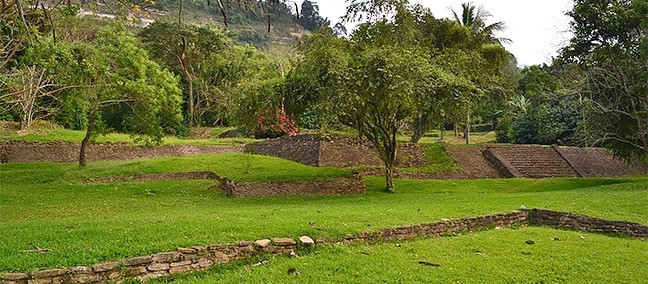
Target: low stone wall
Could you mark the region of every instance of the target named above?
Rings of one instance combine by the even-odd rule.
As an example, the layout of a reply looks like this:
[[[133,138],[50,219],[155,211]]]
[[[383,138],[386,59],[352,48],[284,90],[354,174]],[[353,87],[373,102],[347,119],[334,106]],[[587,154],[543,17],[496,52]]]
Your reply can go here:
[[[239,152],[243,152],[243,146],[208,146],[186,145],[169,145],[148,147],[131,145],[123,143],[103,143],[99,144],[89,144],[87,151],[87,161],[108,160],[127,160],[143,158],[168,157],[208,154],[217,154]],[[65,142],[41,142],[19,141],[0,141],[0,162],[4,163],[19,162],[77,162],[80,148],[79,143]]]
[[[92,182],[134,182],[145,181],[168,180],[198,180],[203,179],[221,181],[222,179],[216,173],[208,171],[195,171],[191,172],[182,172],[160,173],[154,173],[146,174],[140,173],[128,176],[117,176],[100,178],[89,180]]]
[[[193,172],[158,173],[144,174],[138,174],[126,176],[119,176],[91,179],[90,182],[129,182],[163,180],[189,180],[204,179],[216,181],[219,185],[221,190],[227,195],[231,197],[250,197],[273,196],[285,196],[298,195],[307,196],[341,194],[359,194],[365,191],[366,185],[362,176],[356,175],[345,177],[309,180],[284,181],[266,182],[239,182],[218,176],[216,173],[208,171],[197,171]]]
[[[221,182],[221,188],[228,196],[237,197],[281,196],[300,195],[305,195],[309,196],[314,195],[351,194],[359,194],[364,192],[366,188],[364,181],[360,175],[356,175],[351,177],[311,180],[288,181],[268,182],[238,182],[225,179]]]
[[[313,166],[327,166],[344,167],[364,165],[375,166],[380,166],[384,164],[378,156],[372,145],[367,141],[361,140],[354,137],[342,136],[326,136],[310,134],[306,135],[301,135],[277,138],[246,145],[245,152],[273,156]],[[396,164],[401,167],[417,167],[425,165],[426,162],[424,152],[418,145],[412,144],[402,144],[398,147]]]
[[[630,161],[625,161],[613,156],[609,151],[603,148],[558,147],[554,145],[554,149],[567,160],[578,174],[582,177],[618,177],[639,175],[648,173],[648,166],[644,164],[638,159],[634,159]]]
[[[515,211],[507,213],[501,213],[477,217],[453,220],[445,219],[439,222],[427,223],[410,226],[392,227],[384,228],[377,232],[363,233],[355,235],[350,235],[344,238],[328,240],[325,242],[338,242],[340,241],[349,243],[360,242],[371,242],[395,240],[402,240],[420,237],[437,236],[452,235],[464,231],[481,230],[498,227],[502,227],[524,226],[528,224],[527,211]]]
[[[299,243],[291,238],[279,238],[258,240],[254,242],[248,241],[241,241],[231,244],[222,244],[206,246],[196,246],[189,248],[180,248],[172,252],[163,252],[149,255],[130,258],[123,261],[104,262],[90,266],[80,266],[67,269],[52,269],[42,270],[32,273],[9,273],[4,275],[3,280],[5,284],[58,283],[70,284],[85,283],[120,283],[127,279],[136,279],[145,282],[150,279],[183,273],[208,269],[215,265],[227,263],[234,260],[238,260],[263,254],[283,255],[292,253],[299,248],[315,245],[313,240],[306,236],[302,236]]]
[[[379,157],[375,149],[370,142],[353,137],[335,136],[326,136],[321,138],[319,156],[319,166],[326,166],[345,167],[366,165],[371,166],[384,166],[383,162]],[[422,148],[415,144],[400,143],[397,150],[396,165],[400,167],[419,167],[426,164],[424,152]]]
[[[406,226],[384,228],[378,231],[361,233],[340,238],[331,238],[314,240],[306,235],[297,239],[285,238],[262,239],[254,241],[240,241],[235,243],[204,246],[196,246],[189,248],[179,248],[175,251],[130,258],[123,261],[104,262],[90,266],[80,266],[67,269],[49,269],[37,271],[33,273],[6,273],[0,284],[56,283],[71,284],[84,283],[118,283],[130,279],[137,279],[145,282],[150,279],[183,273],[208,269],[216,265],[247,258],[265,255],[293,255],[301,249],[328,243],[345,243],[372,242],[409,239],[419,237],[453,235],[464,231],[481,230],[497,227],[530,226],[549,226],[560,229],[566,229],[609,234],[620,234],[636,237],[648,237],[648,227],[635,223],[620,221],[612,221],[564,212],[536,209],[532,209],[477,217],[450,220],[446,219],[437,222]]]
[[[247,144],[245,148],[245,152],[248,153],[267,155],[281,158],[312,166],[319,166],[320,139],[318,135],[297,135],[285,137]]]
[[[530,225],[541,226],[547,226],[558,229],[565,229],[604,234],[616,234],[643,238],[648,237],[648,227],[637,223],[622,221],[614,221],[591,217],[586,215],[580,215],[571,213],[537,209],[528,210],[528,219]]]

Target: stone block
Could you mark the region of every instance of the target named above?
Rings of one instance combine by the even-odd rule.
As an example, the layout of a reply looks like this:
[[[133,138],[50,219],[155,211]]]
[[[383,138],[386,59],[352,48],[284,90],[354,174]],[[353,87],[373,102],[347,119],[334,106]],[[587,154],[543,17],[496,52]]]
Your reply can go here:
[[[183,266],[179,266],[170,268],[169,273],[172,274],[185,273],[191,271],[191,265],[187,265]]]
[[[125,261],[125,265],[128,266],[136,266],[146,264],[153,262],[153,257],[151,256],[142,256],[138,257],[130,258]]]
[[[255,245],[259,247],[264,248],[270,245],[271,244],[271,240],[267,239],[263,239],[255,241]]]
[[[280,246],[292,246],[296,244],[295,240],[291,238],[273,238],[272,241],[275,245]]]
[[[92,266],[93,271],[96,272],[103,272],[110,271],[116,269],[121,266],[120,262],[106,262],[102,263],[99,263]]]
[[[252,245],[248,245],[248,246],[239,247],[239,251],[244,254],[253,254],[257,251],[255,249]]]
[[[170,263],[169,267],[170,266],[171,268],[175,267],[191,265],[192,261],[187,261],[189,260],[185,261]]]
[[[235,244],[239,247],[244,247],[248,246],[252,244],[252,242],[244,240],[240,241],[239,241]]]
[[[69,269],[69,273],[72,275],[85,274],[89,274],[93,272],[92,268],[90,267],[82,266],[78,266]]]
[[[185,254],[195,254],[196,252],[196,250],[192,248],[184,248],[180,247],[182,248],[177,248],[177,252],[179,252]]]
[[[98,275],[89,273],[91,274],[78,274],[71,276],[71,279],[73,283],[85,284],[88,283],[95,283],[99,281],[99,279]]]
[[[146,266],[128,266],[124,268],[124,275],[127,277],[133,277],[143,275],[147,273],[147,269]]]
[[[225,263],[229,262],[230,258],[229,255],[226,254],[219,251],[216,251],[214,255],[217,260],[221,262]]]
[[[40,279],[36,279],[28,280],[27,284],[28,283],[31,284],[51,284],[53,283],[51,278],[42,278]]]
[[[9,281],[13,281],[26,280],[30,278],[28,273],[8,273],[3,276],[3,280],[6,282]]]
[[[300,243],[305,246],[311,246],[315,244],[314,240],[311,237],[307,236],[301,236],[299,239]]]
[[[202,254],[207,253],[207,248],[203,246],[194,246],[192,247],[196,252],[198,254]]]
[[[148,264],[147,269],[150,271],[155,272],[167,270],[171,267],[170,266],[168,263],[153,263],[149,265]]]
[[[152,258],[153,262],[162,263],[169,263],[174,262],[181,261],[183,257],[181,253],[177,252],[163,252],[155,254]]]
[[[33,274],[33,278],[37,279],[52,278],[64,275],[66,274],[66,271],[62,269],[48,269],[46,270],[42,270],[38,271]]]

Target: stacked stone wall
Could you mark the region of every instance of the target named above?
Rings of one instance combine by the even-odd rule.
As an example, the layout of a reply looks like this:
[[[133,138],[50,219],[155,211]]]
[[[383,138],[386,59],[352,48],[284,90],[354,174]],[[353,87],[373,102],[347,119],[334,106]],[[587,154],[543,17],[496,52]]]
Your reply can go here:
[[[529,214],[529,224],[539,226],[547,226],[558,229],[563,229],[606,234],[617,234],[626,236],[643,238],[648,237],[648,227],[637,223],[622,221],[615,221],[596,218],[585,215],[580,215],[571,213],[537,209],[528,210]]]
[[[290,181],[264,182],[237,182],[225,179],[221,181],[221,188],[228,196],[237,197],[281,196],[300,195],[304,195],[308,196],[317,195],[352,194],[359,194],[364,192],[366,188],[363,178],[358,175],[350,177],[310,180]]]
[[[246,145],[245,151],[249,153],[259,154],[273,156],[313,166],[329,166],[344,167],[364,165],[373,166],[382,166],[383,162],[378,156],[374,148],[368,141],[346,136],[324,136],[312,134],[302,135],[284,137],[253,143]],[[413,144],[401,144],[397,151],[397,165],[401,167],[419,167],[425,165],[426,162],[423,149],[417,145]]]
[[[154,146],[150,147],[130,145],[125,143],[103,143],[99,144],[89,144],[87,151],[87,161],[110,160],[127,160],[143,158],[169,157],[208,154],[217,154],[237,152],[243,152],[243,146],[210,146],[188,145],[174,145]],[[41,142],[19,141],[0,141],[0,162],[4,163],[23,162],[74,162],[78,161],[80,146],[78,143],[66,142]]]

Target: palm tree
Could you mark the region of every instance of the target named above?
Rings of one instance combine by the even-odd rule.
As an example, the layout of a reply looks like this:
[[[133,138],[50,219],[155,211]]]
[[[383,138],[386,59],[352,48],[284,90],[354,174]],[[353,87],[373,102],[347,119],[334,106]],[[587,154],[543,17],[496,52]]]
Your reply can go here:
[[[501,21],[490,24],[486,24],[486,20],[492,16],[492,14],[484,9],[483,6],[476,7],[472,2],[461,3],[462,8],[461,17],[452,9],[455,21],[464,26],[469,28],[484,40],[484,43],[496,43],[501,45],[512,41],[507,38],[495,38],[493,33],[505,30],[506,28],[505,24]]]

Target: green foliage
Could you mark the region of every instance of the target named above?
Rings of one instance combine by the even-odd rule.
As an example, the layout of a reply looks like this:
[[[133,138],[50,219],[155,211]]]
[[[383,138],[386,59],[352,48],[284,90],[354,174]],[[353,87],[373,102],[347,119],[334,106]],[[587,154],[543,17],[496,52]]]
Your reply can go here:
[[[314,31],[322,27],[327,27],[330,25],[330,21],[326,18],[319,15],[319,6],[315,2],[308,0],[304,0],[302,3],[300,12],[299,17],[297,20],[298,23],[305,28],[310,31]]]
[[[648,153],[648,103],[646,96],[648,90],[648,36],[645,31],[648,26],[648,0],[625,1],[605,0],[578,0],[569,14],[572,18],[571,26],[575,34],[568,46],[563,50],[562,59],[579,67],[586,80],[579,88],[583,96],[588,98],[587,116],[588,122],[586,134],[591,142],[604,145],[623,157],[647,157]]]

